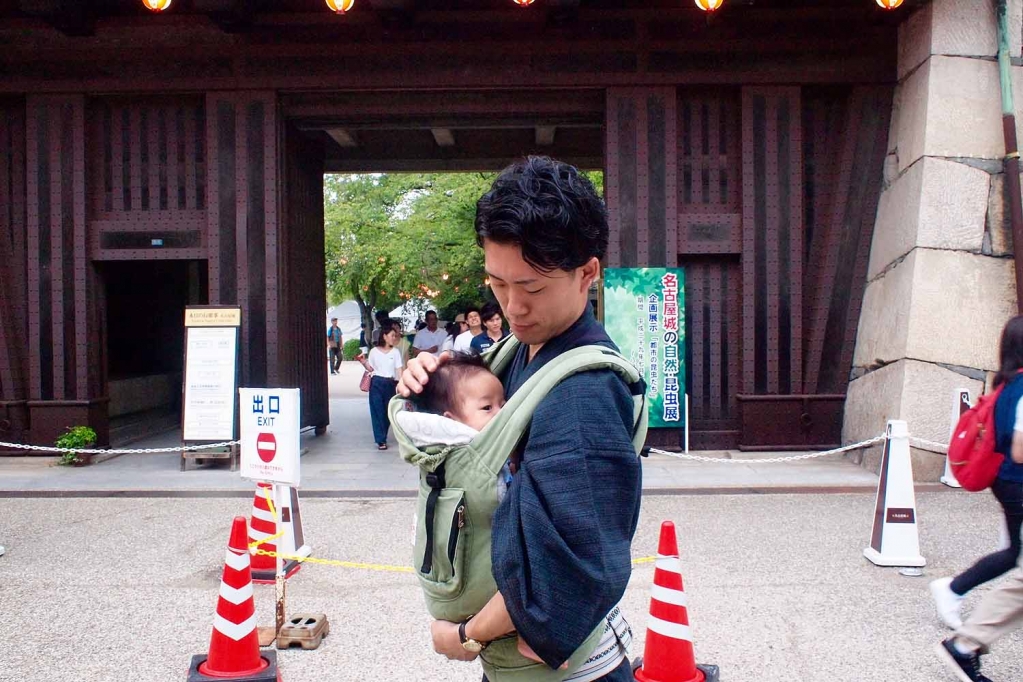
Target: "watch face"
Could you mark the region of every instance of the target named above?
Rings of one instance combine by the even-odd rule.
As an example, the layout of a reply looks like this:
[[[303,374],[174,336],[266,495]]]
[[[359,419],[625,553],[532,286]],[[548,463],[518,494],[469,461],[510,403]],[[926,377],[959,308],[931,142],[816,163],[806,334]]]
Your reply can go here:
[[[475,640],[471,639],[467,639],[462,645],[464,649],[472,653],[478,653],[483,650],[483,645],[479,642]]]

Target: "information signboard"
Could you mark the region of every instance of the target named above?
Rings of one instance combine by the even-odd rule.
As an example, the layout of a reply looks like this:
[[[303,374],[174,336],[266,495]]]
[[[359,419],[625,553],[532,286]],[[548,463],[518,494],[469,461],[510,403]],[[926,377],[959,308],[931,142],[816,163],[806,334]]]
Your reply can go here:
[[[278,483],[298,488],[300,481],[300,389],[240,388],[239,393],[239,403],[241,428],[240,443],[241,449],[240,468],[242,477],[253,480]]]
[[[649,426],[653,428],[684,428],[686,419],[685,398],[686,375],[685,358],[684,271],[680,268],[619,268],[604,270],[604,324],[606,330],[622,352],[642,373],[648,385]]]
[[[185,350],[182,415],[182,440],[188,442],[232,441],[236,435],[235,400],[237,385],[238,350],[241,309],[236,307],[212,307],[203,306],[185,308]]]

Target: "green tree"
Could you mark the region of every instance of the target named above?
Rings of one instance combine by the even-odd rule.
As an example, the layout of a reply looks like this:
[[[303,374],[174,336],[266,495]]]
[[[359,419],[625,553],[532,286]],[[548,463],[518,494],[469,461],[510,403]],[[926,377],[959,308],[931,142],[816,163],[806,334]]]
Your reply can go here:
[[[482,252],[476,245],[473,224],[476,202],[492,182],[492,174],[385,174],[329,175],[324,178],[326,273],[330,304],[353,298],[358,304],[368,331],[373,329],[372,310],[390,309],[406,301],[430,301],[441,310],[482,300],[486,292]]]

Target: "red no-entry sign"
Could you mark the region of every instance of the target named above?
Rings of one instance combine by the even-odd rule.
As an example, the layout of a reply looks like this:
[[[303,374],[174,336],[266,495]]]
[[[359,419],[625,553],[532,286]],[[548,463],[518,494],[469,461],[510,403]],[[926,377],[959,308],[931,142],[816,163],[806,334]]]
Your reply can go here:
[[[262,432],[257,436],[256,445],[257,454],[263,462],[269,462],[273,460],[276,453],[277,447],[276,439],[273,433]]]

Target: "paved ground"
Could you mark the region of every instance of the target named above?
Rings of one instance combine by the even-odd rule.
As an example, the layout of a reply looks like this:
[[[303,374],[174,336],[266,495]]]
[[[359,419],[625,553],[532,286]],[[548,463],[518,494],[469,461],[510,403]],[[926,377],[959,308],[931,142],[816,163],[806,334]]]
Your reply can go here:
[[[872,494],[647,496],[633,554],[638,558],[654,553],[660,520],[677,522],[698,660],[720,664],[724,681],[735,682],[952,681],[929,649],[945,633],[934,616],[926,581],[959,569],[997,543],[998,514],[989,496],[945,491],[918,495],[922,551],[929,561],[925,578],[908,578],[870,564],[860,556],[872,525]],[[191,655],[207,648],[231,515],[249,512],[247,499],[106,499],[4,499],[0,532],[8,554],[0,559],[0,680],[26,682],[142,680],[152,682],[183,680]],[[307,565],[289,583],[289,612],[308,610],[327,612],[333,632],[319,651],[281,653],[284,682],[368,680],[478,681],[478,669],[472,664],[447,663],[431,652],[427,639],[427,619],[416,583],[410,574],[352,570]],[[412,499],[306,499],[302,510],[307,538],[316,556],[391,564],[406,563]],[[1019,632],[1003,641],[985,661],[988,674],[997,682],[1023,680],[1023,637]],[[639,564],[623,603],[639,638],[634,651],[642,652],[652,566]],[[271,623],[271,587],[256,588],[257,609],[263,624]]]
[[[417,471],[399,459],[392,432],[390,451],[378,452],[373,441],[366,395],[357,389],[362,367],[351,361],[342,364],[342,374],[329,377],[331,422],[326,435],[303,434],[302,443],[307,452],[302,459],[302,489],[309,494],[411,494],[417,483]],[[55,457],[0,457],[0,495],[56,493],[72,491],[102,493],[117,491],[190,491],[197,494],[221,494],[230,490],[242,495],[253,487],[221,463],[180,473],[178,453],[151,455],[124,455],[84,468],[54,467]],[[707,464],[686,462],[661,455],[652,455],[644,462],[644,488],[650,490],[726,488],[747,489],[798,487],[870,489],[876,486],[878,477],[838,456],[786,464],[765,464],[760,461],[783,453],[744,453],[729,451],[698,453],[737,461]],[[172,447],[180,443],[180,434],[173,432],[132,444],[128,447]]]

